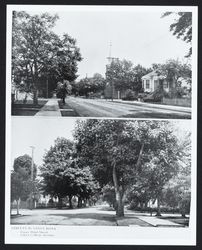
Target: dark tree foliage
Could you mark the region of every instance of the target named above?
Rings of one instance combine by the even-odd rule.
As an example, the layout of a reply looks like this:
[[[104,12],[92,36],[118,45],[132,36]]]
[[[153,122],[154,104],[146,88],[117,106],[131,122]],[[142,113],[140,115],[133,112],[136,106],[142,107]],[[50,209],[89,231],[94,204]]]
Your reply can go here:
[[[13,18],[12,41],[12,77],[13,83],[19,90],[34,94],[33,95],[33,100],[37,105],[38,90],[43,90],[46,83],[47,79],[55,77],[55,81],[62,79],[71,81],[76,79],[77,64],[82,58],[79,49],[76,45],[76,40],[65,33],[61,38],[52,31],[58,18],[57,15],[52,16],[46,12],[40,15],[30,15],[23,11],[13,11]],[[42,78],[46,80],[41,82]]]
[[[191,43],[192,41],[192,13],[190,12],[176,12],[178,13],[172,12],[166,12],[161,16],[164,17],[173,14],[177,15],[177,18],[174,23],[170,25],[170,31],[178,38],[179,38],[188,43]],[[190,48],[189,52],[187,56],[187,57],[191,56],[192,52],[192,48]]]
[[[77,163],[74,147],[74,143],[64,138],[57,138],[54,145],[47,151],[44,157],[44,164],[40,167],[41,175],[42,179],[43,177],[42,186],[42,190],[45,194],[49,194],[52,196],[58,197],[60,203],[62,198],[68,196],[69,198],[70,207],[72,207],[71,198],[75,195],[81,200],[90,198],[94,193],[98,187],[92,176],[91,172],[87,166],[81,168]]]
[[[120,60],[112,61],[111,64],[107,65],[106,76],[106,80],[116,88],[114,89],[121,90],[125,90],[130,89],[137,92],[141,91],[142,87],[142,82],[141,77],[149,72],[147,69],[138,64],[139,65],[134,66],[132,62],[124,59],[125,60]]]
[[[176,172],[178,168],[178,160],[179,156],[178,145],[176,137],[172,132],[169,122],[137,121],[107,120],[90,120],[78,122],[75,132],[76,145],[78,155],[83,164],[89,166],[94,176],[103,187],[107,184],[114,186],[116,197],[116,212],[117,216],[124,216],[124,209],[123,211],[125,197],[128,189],[137,184],[140,179],[155,191],[155,198],[159,198],[163,187],[172,177]]]

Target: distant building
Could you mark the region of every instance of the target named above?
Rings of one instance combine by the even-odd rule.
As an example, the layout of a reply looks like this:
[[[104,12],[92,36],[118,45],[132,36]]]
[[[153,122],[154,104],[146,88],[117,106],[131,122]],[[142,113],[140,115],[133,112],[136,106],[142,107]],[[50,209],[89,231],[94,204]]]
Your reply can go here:
[[[169,92],[170,88],[169,82],[162,76],[161,76],[155,71],[153,71],[147,74],[142,77],[142,86],[144,90],[144,92],[154,92],[158,87],[158,86],[162,84],[163,88],[166,92]]]

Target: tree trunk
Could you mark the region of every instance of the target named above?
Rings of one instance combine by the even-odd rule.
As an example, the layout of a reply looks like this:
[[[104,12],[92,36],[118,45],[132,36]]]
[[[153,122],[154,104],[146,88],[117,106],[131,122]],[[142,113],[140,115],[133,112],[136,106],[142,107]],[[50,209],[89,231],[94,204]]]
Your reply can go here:
[[[19,198],[17,201],[17,215],[19,215]]]
[[[123,199],[123,194],[122,194],[119,186],[118,183],[116,171],[116,167],[114,163],[113,168],[113,179],[115,191],[116,197],[116,216],[119,217],[123,217],[124,215],[124,206],[123,201],[122,197]]]
[[[79,195],[78,200],[78,202],[77,207],[80,208],[82,207],[82,199]]]
[[[57,198],[59,199],[57,207],[60,209],[62,209],[62,198],[60,197]]]
[[[72,200],[72,195],[69,195],[69,208],[72,209],[73,209]]]
[[[161,216],[160,204],[160,200],[158,196],[157,201],[157,211],[156,216]]]
[[[34,105],[38,105],[38,96],[37,89],[34,89],[33,92],[33,103]]]
[[[84,199],[84,207],[86,207],[87,203],[87,199],[85,197]]]
[[[181,216],[182,218],[186,218],[185,212],[181,212]]]

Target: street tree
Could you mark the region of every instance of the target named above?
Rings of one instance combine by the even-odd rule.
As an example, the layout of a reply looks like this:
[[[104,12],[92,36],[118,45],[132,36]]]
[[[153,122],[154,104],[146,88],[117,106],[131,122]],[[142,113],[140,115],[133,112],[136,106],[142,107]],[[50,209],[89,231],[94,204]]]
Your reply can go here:
[[[180,156],[180,165],[177,173],[168,183],[165,187],[163,191],[164,193],[163,202],[169,206],[175,208],[179,209],[179,210],[184,218],[186,213],[189,213],[190,209],[191,197],[191,136],[190,132],[185,132],[187,133],[183,133],[183,137],[180,139],[179,144],[179,148],[181,153]]]
[[[191,44],[192,40],[192,12],[166,12],[161,16],[164,17],[171,15],[175,16],[175,21],[170,26],[170,30],[173,34],[173,35],[182,40],[190,44]],[[192,53],[192,47],[190,47],[189,52],[186,57],[190,57]]]
[[[30,15],[23,11],[14,11],[13,14],[12,45],[12,77],[16,87],[22,89],[29,91],[33,94],[33,100],[36,105],[38,101],[37,96],[38,90],[41,90],[41,84],[40,78],[44,77],[47,79],[54,74],[56,78],[63,78],[67,80],[71,80],[76,78],[77,62],[81,60],[81,56],[78,48],[76,45],[76,40],[66,34],[61,38],[52,31],[53,28],[58,18],[58,15],[50,15],[46,13],[39,15]]]
[[[37,173],[37,167],[35,163],[33,163],[33,170],[31,169],[32,167],[32,159],[29,155],[25,154],[25,155],[20,156],[15,159],[13,167],[15,172],[20,174],[20,176],[22,176],[24,180],[27,180],[31,178],[31,171],[33,171],[33,181],[36,177]]]
[[[32,167],[32,159],[29,155],[25,155],[17,157],[14,161],[13,170],[11,173],[11,199],[12,203],[15,200],[17,204],[17,213],[18,215],[19,211],[20,200],[26,201],[30,196],[35,194],[38,192],[37,187],[37,182],[36,178],[37,168],[36,164],[33,164],[33,170],[31,169]],[[32,170],[33,172],[33,177],[32,174]]]
[[[84,163],[91,167],[91,170],[94,176],[103,186],[109,184],[114,186],[116,197],[116,216],[124,216],[124,201],[126,197],[127,191],[138,179],[141,175],[145,177],[155,192],[156,198],[159,200],[162,188],[172,177],[175,173],[178,166],[177,159],[179,153],[176,149],[176,137],[172,133],[172,129],[169,129],[169,125],[167,122],[139,121],[93,120],[83,121],[78,122],[75,132],[75,138],[77,142],[77,147],[78,155]]]
[[[136,92],[137,92],[141,91],[142,87],[142,82],[141,77],[149,72],[147,69],[138,64],[139,65],[134,66],[132,62],[124,59],[125,60],[120,60],[112,61],[111,64],[107,65],[106,76],[106,81],[113,85],[117,90],[125,90],[130,89]]]
[[[185,63],[181,63],[179,60],[171,59],[169,60],[168,60],[163,64],[154,64],[153,67],[159,75],[168,81],[171,89],[170,92],[171,97],[175,97],[177,95],[178,91],[181,87],[181,81],[182,79],[187,82],[187,84],[191,85],[191,78],[192,76],[191,67],[190,65]],[[160,86],[161,88],[164,86]]]
[[[96,191],[98,187],[92,176],[92,175],[88,167],[79,167],[76,157],[74,147],[74,143],[67,139],[63,138],[57,138],[54,145],[48,150],[44,156],[44,162],[40,169],[41,173],[41,177],[43,178],[42,185],[42,189],[45,194],[49,194],[54,197],[58,197],[59,201],[59,208],[62,204],[62,198],[68,196],[69,200],[69,207],[72,208],[72,200],[73,196],[78,196],[78,207],[81,207],[82,201],[86,202]]]
[[[70,206],[71,208],[71,200],[73,193],[73,182],[75,178],[75,170],[73,164],[72,156],[73,152],[73,143],[65,138],[56,138],[54,146],[51,146],[49,150],[45,153],[43,161],[44,161],[43,165],[40,168],[41,176],[43,179],[43,190],[45,194],[49,194],[54,197],[54,196],[58,198],[59,202],[59,208],[62,204],[62,198],[69,196]]]
[[[78,82],[73,83],[73,88],[72,92],[77,95],[84,96],[88,97],[90,94],[102,93],[104,91],[105,85],[106,82],[104,78],[101,74],[97,73],[96,73],[92,76],[94,77],[88,77],[80,79]]]

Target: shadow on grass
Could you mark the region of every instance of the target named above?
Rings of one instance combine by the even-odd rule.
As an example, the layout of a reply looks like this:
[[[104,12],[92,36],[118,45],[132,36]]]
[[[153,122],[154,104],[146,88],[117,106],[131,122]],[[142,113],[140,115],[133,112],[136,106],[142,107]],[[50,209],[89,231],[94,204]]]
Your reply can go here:
[[[54,216],[65,217],[65,219],[87,219],[100,220],[104,221],[102,220],[114,222],[115,220],[115,215],[110,215],[103,213],[79,213],[73,214],[67,213],[69,214],[49,214],[50,216]]]
[[[23,116],[34,116],[47,102],[47,100],[38,100],[38,104],[37,105],[33,104],[33,102],[32,100],[28,100],[27,103],[23,103],[23,102],[21,99],[20,101],[16,101],[13,105],[12,103],[12,115]]]

